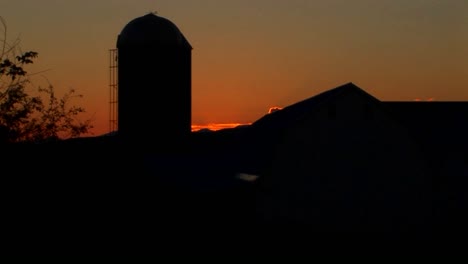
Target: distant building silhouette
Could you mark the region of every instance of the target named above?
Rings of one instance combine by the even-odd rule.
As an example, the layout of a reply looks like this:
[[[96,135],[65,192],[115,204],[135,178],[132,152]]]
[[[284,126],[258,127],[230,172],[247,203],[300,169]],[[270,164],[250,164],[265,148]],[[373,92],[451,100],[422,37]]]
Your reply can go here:
[[[117,43],[118,55],[118,78],[119,82],[118,97],[118,133],[123,142],[132,144],[144,143],[142,146],[155,151],[166,149],[178,149],[186,144],[191,132],[191,53],[192,47],[174,23],[165,18],[150,13],[129,22],[123,29],[118,37]]]

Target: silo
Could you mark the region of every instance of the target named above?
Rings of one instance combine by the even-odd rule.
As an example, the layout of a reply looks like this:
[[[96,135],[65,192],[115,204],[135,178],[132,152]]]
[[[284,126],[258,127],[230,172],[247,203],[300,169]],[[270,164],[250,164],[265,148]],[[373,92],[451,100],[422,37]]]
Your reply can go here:
[[[117,39],[118,62],[118,134],[123,143],[145,148],[156,151],[178,149],[187,145],[191,130],[191,55],[192,47],[175,24],[167,19],[151,13],[132,20],[123,28]]]

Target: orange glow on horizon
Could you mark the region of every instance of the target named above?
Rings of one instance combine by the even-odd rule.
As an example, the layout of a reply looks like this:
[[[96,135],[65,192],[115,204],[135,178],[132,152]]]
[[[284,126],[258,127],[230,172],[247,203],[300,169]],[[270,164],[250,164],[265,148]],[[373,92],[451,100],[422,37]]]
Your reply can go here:
[[[238,126],[246,125],[250,125],[252,123],[208,123],[210,124],[200,125],[201,124],[191,126],[192,131],[197,131],[203,129],[208,129],[214,131],[215,131],[228,128],[234,128]],[[268,113],[269,114],[282,109],[282,107],[277,106],[273,106],[269,108]]]
[[[270,107],[268,112],[269,114],[282,109],[282,107],[277,106],[273,106],[271,107]]]
[[[421,102],[422,101],[431,102],[435,101],[435,98],[431,97],[432,98],[429,98],[425,100],[423,100],[419,98],[416,98],[412,101]]]
[[[199,125],[192,125],[192,131],[197,131],[203,129],[208,129],[214,131],[215,131],[227,128],[232,128],[243,125],[249,125],[252,123],[209,123],[211,124]]]

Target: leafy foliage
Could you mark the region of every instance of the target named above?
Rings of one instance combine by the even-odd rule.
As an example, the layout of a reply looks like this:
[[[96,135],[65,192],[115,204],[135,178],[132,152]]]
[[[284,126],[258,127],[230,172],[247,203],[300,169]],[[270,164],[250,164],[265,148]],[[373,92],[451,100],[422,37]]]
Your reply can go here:
[[[66,93],[60,98],[56,96],[53,86],[49,84],[47,88],[38,87],[38,96],[32,96],[25,90],[30,82],[25,68],[28,64],[32,64],[38,56],[37,52],[33,51],[21,52],[18,39],[11,44],[7,42],[7,29],[5,21],[0,17],[0,22],[3,27],[3,37],[0,41],[0,142],[39,142],[49,140],[56,140],[66,138],[78,137],[89,132],[92,127],[90,120],[81,121],[77,118],[80,114],[85,112],[85,108],[70,105],[70,100],[77,97],[82,97],[82,95],[76,94],[75,90],[71,90]]]

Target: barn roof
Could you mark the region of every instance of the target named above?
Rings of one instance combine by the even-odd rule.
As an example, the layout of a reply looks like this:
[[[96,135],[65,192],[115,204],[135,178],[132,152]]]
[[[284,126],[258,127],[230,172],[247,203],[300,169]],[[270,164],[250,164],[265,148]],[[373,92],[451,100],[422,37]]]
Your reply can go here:
[[[314,111],[321,105],[337,97],[349,92],[357,93],[375,102],[379,102],[378,100],[351,82],[324,92],[309,98],[286,107],[282,109],[266,115],[255,122],[251,125],[252,129],[269,130],[283,128],[288,126],[300,119],[305,115]]]
[[[310,114],[315,112],[321,106],[341,96],[352,93],[356,93],[362,96],[366,99],[373,102],[381,102],[354,84],[350,82],[291,105],[282,109],[266,115],[255,122],[250,126],[244,142],[246,148],[251,149],[245,155],[244,172],[253,173],[261,173],[263,166],[269,163],[270,156],[274,147],[285,131]]]

